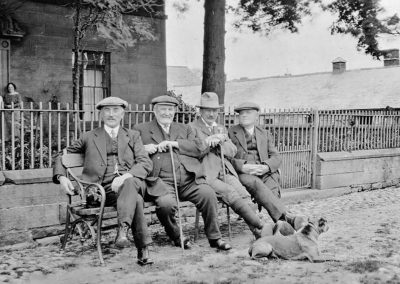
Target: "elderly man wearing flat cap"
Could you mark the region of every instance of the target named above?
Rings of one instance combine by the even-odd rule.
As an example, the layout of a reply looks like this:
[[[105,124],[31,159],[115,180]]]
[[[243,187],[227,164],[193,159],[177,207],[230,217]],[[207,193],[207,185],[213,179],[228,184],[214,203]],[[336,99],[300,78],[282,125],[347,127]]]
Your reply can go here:
[[[306,221],[304,217],[300,216],[294,216],[288,213],[286,208],[280,200],[280,176],[278,169],[281,164],[281,157],[274,145],[273,139],[267,131],[261,127],[257,125],[260,107],[256,104],[251,102],[246,102],[241,104],[234,109],[239,115],[239,125],[231,126],[228,131],[229,136],[238,149],[232,164],[238,173],[240,181],[246,188],[258,204],[266,209],[274,222],[281,220],[286,221],[297,230]]]
[[[99,102],[96,106],[104,123],[102,127],[84,133],[81,137],[66,148],[68,153],[79,153],[84,154],[84,165],[82,175],[84,180],[101,184],[106,192],[106,206],[113,206],[117,207],[119,227],[115,246],[122,247],[130,246],[131,242],[128,238],[128,230],[132,229],[134,240],[138,253],[138,264],[143,265],[154,263],[149,257],[148,246],[151,240],[144,214],[143,196],[146,188],[145,178],[152,169],[152,162],[148,156],[142,143],[139,132],[127,129],[120,125],[124,115],[124,111],[129,103],[117,97],[107,97]],[[53,170],[53,181],[63,187],[67,194],[73,194],[73,186],[70,180],[65,176],[66,172],[61,164],[61,152],[55,162]]]
[[[196,137],[190,126],[172,121],[174,117],[178,103],[174,97],[164,95],[152,99],[154,114],[156,119],[150,122],[135,125],[135,129],[139,130],[147,151],[154,164],[153,170],[147,179],[148,183],[147,192],[149,197],[157,203],[156,213],[167,234],[176,246],[180,246],[180,238],[182,238],[185,249],[190,248],[190,239],[180,235],[180,230],[175,219],[175,215],[178,210],[174,184],[176,180],[179,199],[193,202],[197,208],[201,211],[204,222],[205,232],[211,246],[223,250],[228,250],[232,247],[222,240],[218,222],[217,207],[217,199],[214,191],[206,182],[203,168],[199,160],[205,153],[207,148],[203,140],[194,138]],[[172,158],[169,150],[172,146]]]
[[[200,104],[198,105],[200,112],[200,117],[190,124],[197,137],[202,139],[206,142],[209,152],[203,157],[202,162],[205,169],[207,183],[215,190],[217,197],[230,207],[240,216],[244,219],[255,236],[257,238],[261,237],[261,233],[263,228],[263,223],[245,199],[249,194],[239,180],[238,175],[229,160],[235,156],[237,149],[228,136],[228,132],[224,126],[216,122],[220,108],[217,94],[213,92],[204,92],[201,97]],[[224,161],[222,161],[221,148],[224,156]]]

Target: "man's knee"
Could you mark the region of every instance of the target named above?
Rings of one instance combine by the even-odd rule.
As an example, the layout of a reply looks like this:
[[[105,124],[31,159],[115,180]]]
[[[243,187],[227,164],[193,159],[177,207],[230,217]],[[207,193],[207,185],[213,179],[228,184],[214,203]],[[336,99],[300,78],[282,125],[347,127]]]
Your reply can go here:
[[[213,188],[207,184],[202,184],[198,189],[198,195],[203,201],[212,202],[217,202],[217,197],[215,192]]]
[[[176,211],[177,207],[175,196],[171,195],[165,195],[159,197],[155,200],[156,206],[157,211],[163,214],[168,214],[173,213]]]

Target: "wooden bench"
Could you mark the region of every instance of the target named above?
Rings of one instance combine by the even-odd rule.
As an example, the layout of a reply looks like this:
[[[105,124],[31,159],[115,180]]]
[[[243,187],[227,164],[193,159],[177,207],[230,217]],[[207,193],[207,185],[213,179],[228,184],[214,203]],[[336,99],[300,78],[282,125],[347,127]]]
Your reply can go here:
[[[85,181],[80,178],[85,157],[81,154],[73,154],[64,152],[62,159],[62,163],[67,171],[67,177],[73,182],[75,189],[75,197],[68,194],[68,201],[66,211],[66,215],[65,232],[61,244],[61,248],[65,250],[67,241],[77,227],[81,240],[91,238],[96,245],[101,264],[104,265],[104,260],[101,245],[101,237],[103,220],[117,217],[117,210],[113,207],[106,207],[105,202],[106,194],[104,188],[99,184]],[[199,220],[200,212],[196,209],[195,226],[195,241],[197,240],[199,231]],[[229,231],[229,238],[231,238],[231,232],[229,210],[227,206],[228,227]],[[155,203],[151,202],[145,202],[145,208],[155,207]],[[88,200],[94,201],[95,203],[101,205],[94,207],[88,206]],[[82,230],[83,226],[87,230]]]

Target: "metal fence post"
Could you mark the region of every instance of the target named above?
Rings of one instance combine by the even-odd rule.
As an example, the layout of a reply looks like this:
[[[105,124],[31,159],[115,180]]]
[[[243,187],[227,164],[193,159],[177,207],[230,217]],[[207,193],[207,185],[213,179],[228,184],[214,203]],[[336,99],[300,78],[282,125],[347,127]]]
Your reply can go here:
[[[312,148],[311,155],[311,171],[312,169],[311,178],[311,188],[314,189],[316,188],[316,171],[317,155],[318,151],[319,135],[319,113],[318,109],[314,109],[316,110],[313,110],[312,133],[311,150]]]

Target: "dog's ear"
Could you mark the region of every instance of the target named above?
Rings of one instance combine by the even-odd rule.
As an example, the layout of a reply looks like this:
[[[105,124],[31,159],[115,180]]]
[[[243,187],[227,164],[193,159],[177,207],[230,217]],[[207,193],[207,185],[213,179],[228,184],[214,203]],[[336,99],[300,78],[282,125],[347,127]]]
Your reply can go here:
[[[320,233],[324,232],[328,230],[327,221],[324,217],[320,217],[322,218],[319,218],[318,223],[318,228],[320,232]]]

